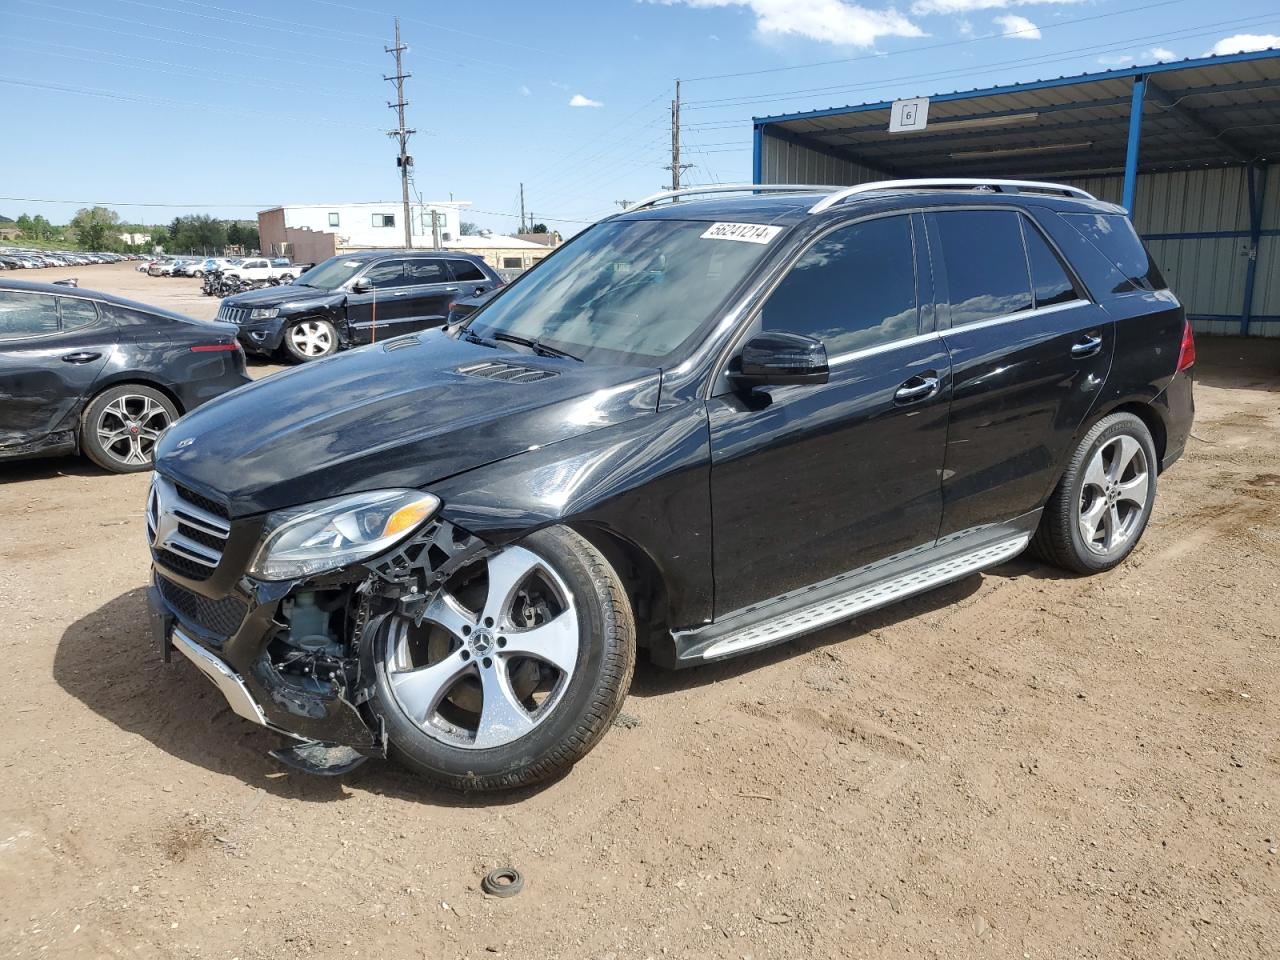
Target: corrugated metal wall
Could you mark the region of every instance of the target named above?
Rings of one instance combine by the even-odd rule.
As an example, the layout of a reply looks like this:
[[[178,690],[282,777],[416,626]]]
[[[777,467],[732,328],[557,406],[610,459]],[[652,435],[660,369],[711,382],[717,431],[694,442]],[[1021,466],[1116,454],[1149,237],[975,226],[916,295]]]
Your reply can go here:
[[[851,185],[885,178],[881,174],[855,163],[772,136],[766,131],[762,139],[761,182],[787,184]]]
[[[1250,250],[1248,190],[1243,167],[1183,171],[1140,175],[1137,186],[1135,224],[1173,290],[1180,296],[1200,333],[1240,334]],[[770,135],[766,128],[761,139],[761,182],[849,185],[885,178],[860,165]],[[1280,236],[1263,236],[1259,246],[1251,322],[1249,331],[1251,335],[1280,336]],[[1280,165],[1268,168],[1262,231],[1280,229]],[[1112,202],[1120,203],[1123,183],[1120,175],[1062,180]],[[1244,236],[1169,236],[1237,232]]]

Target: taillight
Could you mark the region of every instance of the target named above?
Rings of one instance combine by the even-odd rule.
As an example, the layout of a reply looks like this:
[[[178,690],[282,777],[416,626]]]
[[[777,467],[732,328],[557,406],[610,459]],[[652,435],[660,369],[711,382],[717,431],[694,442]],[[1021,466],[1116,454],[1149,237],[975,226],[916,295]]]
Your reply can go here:
[[[1189,368],[1195,363],[1196,357],[1195,343],[1191,321],[1187,319],[1185,323],[1176,370],[1180,372]]]
[[[233,351],[237,349],[239,345],[235,340],[229,343],[200,344],[191,346],[191,352],[222,352]]]

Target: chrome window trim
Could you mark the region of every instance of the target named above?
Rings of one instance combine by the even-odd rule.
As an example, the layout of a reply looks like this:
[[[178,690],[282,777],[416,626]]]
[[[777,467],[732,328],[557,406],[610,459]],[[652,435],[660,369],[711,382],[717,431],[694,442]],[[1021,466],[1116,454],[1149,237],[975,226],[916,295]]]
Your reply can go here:
[[[1004,324],[1042,315],[1046,315],[1081,306],[1090,305],[1092,301],[1078,298],[1073,300],[1047,306],[1020,311],[980,321],[948,327],[940,333],[957,332],[985,328]]]
[[[844,352],[828,358],[828,367],[833,368],[862,358],[887,352],[894,349],[927,343],[941,338],[944,332],[936,330],[901,339],[889,341],[863,348]]]

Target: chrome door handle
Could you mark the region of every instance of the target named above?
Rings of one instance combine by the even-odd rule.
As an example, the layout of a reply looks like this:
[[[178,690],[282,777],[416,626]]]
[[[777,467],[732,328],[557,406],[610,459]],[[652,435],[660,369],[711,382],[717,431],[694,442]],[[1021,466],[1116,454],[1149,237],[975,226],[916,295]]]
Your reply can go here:
[[[98,359],[102,354],[94,352],[76,352],[70,354],[64,355],[61,359],[65,362],[76,364],[81,364],[91,362]]]
[[[444,287],[445,292],[457,292],[459,288],[455,286],[449,287]]]
[[[1102,337],[1098,335],[1088,335],[1072,346],[1071,351],[1072,356],[1076,358],[1083,358],[1091,356],[1099,352],[1102,346]]]
[[[895,402],[904,403],[914,402],[931,396],[939,389],[939,379],[933,376],[912,377],[894,393]]]
[[[393,296],[398,297],[406,296],[408,292],[406,291],[397,291],[393,293]]]

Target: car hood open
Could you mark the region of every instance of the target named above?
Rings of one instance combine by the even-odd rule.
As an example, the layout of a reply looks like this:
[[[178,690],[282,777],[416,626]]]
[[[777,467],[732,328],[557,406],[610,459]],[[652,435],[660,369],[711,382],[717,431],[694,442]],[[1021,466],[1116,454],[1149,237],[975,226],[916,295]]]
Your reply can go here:
[[[570,359],[540,357],[463,341],[436,331],[386,341],[282,372],[207,404],[173,424],[157,447],[156,470],[197,492],[226,503],[233,518],[366,490],[397,487],[413,488],[541,446],[656,411],[661,375],[657,369],[581,363]]]

